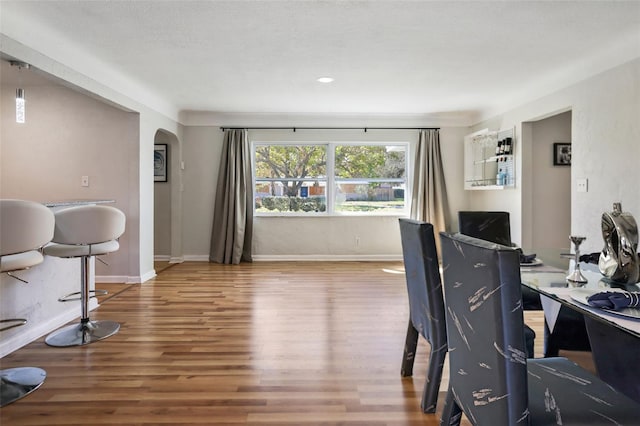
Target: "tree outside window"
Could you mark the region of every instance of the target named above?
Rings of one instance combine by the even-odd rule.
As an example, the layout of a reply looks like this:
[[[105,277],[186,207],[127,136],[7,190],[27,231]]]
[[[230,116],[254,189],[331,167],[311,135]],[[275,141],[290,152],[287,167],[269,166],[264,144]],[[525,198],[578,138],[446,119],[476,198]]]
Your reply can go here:
[[[401,215],[406,213],[405,195],[407,168],[407,143],[332,143],[320,144],[254,143],[254,206],[256,214],[365,214],[383,215],[394,214]]]

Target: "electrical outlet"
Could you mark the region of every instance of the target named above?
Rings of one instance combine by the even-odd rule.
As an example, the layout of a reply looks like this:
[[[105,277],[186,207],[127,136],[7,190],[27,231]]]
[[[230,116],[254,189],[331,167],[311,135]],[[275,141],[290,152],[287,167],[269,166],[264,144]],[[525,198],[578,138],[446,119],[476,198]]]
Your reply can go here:
[[[81,176],[81,186],[84,187],[89,187],[89,176]]]
[[[577,192],[581,193],[585,193],[588,192],[588,179],[584,178],[580,179],[577,179]]]

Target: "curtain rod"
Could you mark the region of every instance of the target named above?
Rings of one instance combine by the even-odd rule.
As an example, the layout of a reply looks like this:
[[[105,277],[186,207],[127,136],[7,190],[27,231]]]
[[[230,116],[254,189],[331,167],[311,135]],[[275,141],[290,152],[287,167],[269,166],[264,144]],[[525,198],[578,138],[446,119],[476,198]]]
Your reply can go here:
[[[230,130],[239,130],[243,129],[250,130],[292,130],[294,133],[297,130],[362,130],[366,133],[369,130],[440,130],[440,127],[220,127],[221,131]]]

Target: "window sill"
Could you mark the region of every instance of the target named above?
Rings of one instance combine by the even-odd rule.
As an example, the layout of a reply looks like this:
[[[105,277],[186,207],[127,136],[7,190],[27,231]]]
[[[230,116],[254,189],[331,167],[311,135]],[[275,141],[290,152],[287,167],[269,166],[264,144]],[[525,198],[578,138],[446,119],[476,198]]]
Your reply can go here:
[[[405,212],[398,213],[382,214],[345,213],[336,213],[332,214],[320,213],[306,213],[302,214],[298,213],[279,213],[267,214],[263,213],[257,214],[254,213],[254,218],[349,218],[353,217],[364,218],[370,217],[371,218],[382,218],[386,217],[395,218],[406,218],[410,215]]]

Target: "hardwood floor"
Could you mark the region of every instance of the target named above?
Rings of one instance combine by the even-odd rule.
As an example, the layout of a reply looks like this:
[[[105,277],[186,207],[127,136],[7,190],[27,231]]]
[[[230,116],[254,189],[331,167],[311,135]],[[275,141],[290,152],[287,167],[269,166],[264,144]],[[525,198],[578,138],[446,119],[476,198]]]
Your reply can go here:
[[[154,261],[154,268],[157,274],[159,274],[165,270],[175,265],[175,264],[170,263],[165,261]]]
[[[144,285],[109,285],[111,293],[92,314],[93,318],[120,321],[120,333],[102,341],[82,347],[49,348],[42,338],[0,360],[2,368],[32,365],[45,369],[48,375],[44,385],[31,395],[0,410],[0,425],[206,424],[211,425],[439,425],[439,414],[423,414],[418,407],[426,369],[428,346],[421,338],[413,378],[401,378],[400,367],[408,314],[407,296],[401,262],[312,262],[260,263],[233,265],[186,263],[172,266]],[[542,318],[527,314],[527,322],[533,321],[540,341]],[[447,370],[441,391],[446,389]]]

